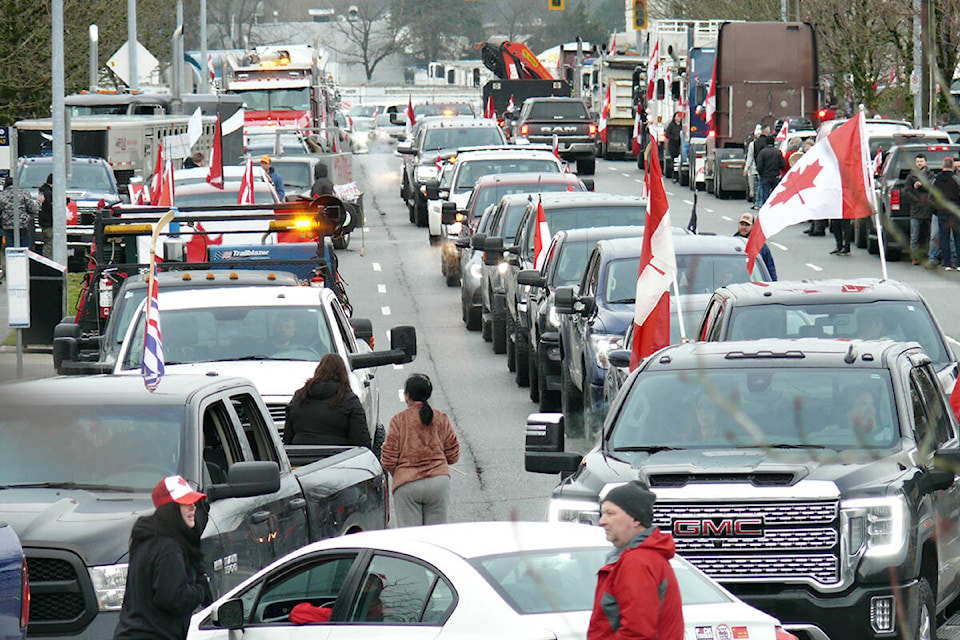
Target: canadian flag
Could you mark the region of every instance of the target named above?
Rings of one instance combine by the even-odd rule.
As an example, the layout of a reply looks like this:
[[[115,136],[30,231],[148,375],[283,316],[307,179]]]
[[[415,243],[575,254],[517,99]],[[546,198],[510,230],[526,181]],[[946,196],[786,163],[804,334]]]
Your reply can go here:
[[[542,201],[538,201],[536,216],[534,236],[534,267],[539,270],[541,268],[546,257],[546,250],[551,237],[546,219],[544,210],[542,206]]]
[[[856,219],[870,216],[876,211],[871,158],[865,130],[865,115],[861,112],[855,117],[850,119],[812,147],[786,174],[759,211],[747,244],[747,270],[752,273],[754,261],[766,240],[787,226],[814,219]]]
[[[647,90],[647,101],[652,100],[654,95],[656,78],[659,67],[659,37],[655,43],[649,60],[647,66],[647,77],[648,81]]]
[[[883,155],[882,154],[882,145],[878,149],[877,153],[873,159],[872,163],[873,171],[874,176],[879,175],[882,164]]]
[[[488,97],[488,99],[484,114],[484,118],[492,119],[496,117],[494,106],[492,92]]]
[[[606,144],[607,140],[607,121],[609,117],[611,109],[611,88],[608,84],[605,100],[600,114],[598,130],[600,139],[603,144]]]
[[[643,358],[670,343],[670,310],[669,289],[676,276],[677,268],[673,241],[671,216],[661,173],[656,144],[651,144],[647,168],[647,185],[649,196],[635,299],[634,332],[631,348],[630,371],[634,370]]]
[[[614,33],[611,42],[609,50],[607,55],[612,56],[616,54],[616,33]]]
[[[243,174],[238,195],[238,204],[255,204],[254,187],[253,164],[252,158],[248,158],[246,163],[245,170]]]
[[[716,93],[716,62],[714,65],[704,104],[704,119],[710,129],[715,131]]]
[[[416,122],[414,111],[412,105],[412,98],[408,96],[408,103],[406,111],[406,117],[405,132],[408,137],[412,134],[412,130]]]
[[[953,389],[949,397],[949,404],[956,418],[960,421],[960,382],[955,382]]]
[[[508,112],[513,112],[515,109],[514,96],[515,95],[511,94],[509,101],[507,105],[506,110]]]
[[[781,142],[786,141],[788,134],[788,120],[786,117],[781,128],[778,132],[775,138],[776,141]]]
[[[559,141],[558,135],[554,134],[552,138],[552,151],[555,156],[560,160]]]
[[[211,153],[211,157],[207,175],[206,182],[218,189],[224,189],[223,173],[222,150],[222,129],[219,114],[218,114],[215,126],[215,130]]]
[[[208,72],[210,81],[215,81],[215,70],[212,53],[208,55]]]
[[[438,173],[438,178],[439,180],[439,175],[442,170],[443,166],[441,155],[439,149],[437,149],[437,158],[436,156],[435,166]]]
[[[175,201],[173,171],[173,162],[168,160],[164,166],[162,175],[160,181],[160,188],[157,201],[153,204],[164,207],[173,207]]]
[[[632,134],[632,154],[638,157],[641,152],[642,118],[642,109],[640,104],[638,103],[635,109],[635,116]]]
[[[163,150],[162,143],[158,143],[157,154],[154,167],[152,184],[150,194],[150,203],[155,205],[159,202],[163,171]]]

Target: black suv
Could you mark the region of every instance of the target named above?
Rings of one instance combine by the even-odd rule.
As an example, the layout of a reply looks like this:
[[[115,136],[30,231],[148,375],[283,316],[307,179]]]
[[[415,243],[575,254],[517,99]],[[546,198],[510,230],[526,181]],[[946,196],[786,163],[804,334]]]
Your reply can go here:
[[[657,495],[653,524],[674,536],[677,552],[749,604],[777,617],[788,631],[805,638],[935,638],[935,619],[960,595],[960,568],[957,564],[956,504],[960,504],[960,452],[955,419],[940,388],[932,362],[917,344],[885,341],[769,340],[718,343],[699,342],[667,347],[641,362],[615,400],[596,447],[584,456],[564,451],[563,414],[532,414],[526,422],[526,471],[563,474],[549,506],[549,520],[598,523],[600,501],[613,488],[635,479],[645,480]]]
[[[551,145],[556,136],[559,155],[563,159],[576,161],[577,173],[585,175],[593,175],[595,168],[598,128],[582,100],[578,98],[537,97],[525,99],[517,119],[513,124],[512,137],[513,141],[524,140],[534,143]]]
[[[921,153],[926,156],[928,168],[935,177],[945,157],[957,158],[960,153],[960,145],[937,143],[913,143],[894,146],[887,152],[881,175],[876,181],[878,211],[884,227],[887,258],[895,261],[900,259],[903,250],[910,250],[910,217],[914,203],[907,182],[916,178],[915,169],[915,157]],[[875,256],[879,250],[876,228],[870,217],[857,221],[857,236],[855,240]]]

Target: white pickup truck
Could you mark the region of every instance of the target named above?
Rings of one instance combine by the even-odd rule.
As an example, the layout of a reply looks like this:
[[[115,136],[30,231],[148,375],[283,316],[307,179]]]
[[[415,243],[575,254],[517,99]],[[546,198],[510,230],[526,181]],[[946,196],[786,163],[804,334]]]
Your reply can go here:
[[[222,289],[193,289],[159,292],[160,318],[166,373],[195,373],[245,377],[251,380],[263,398],[278,430],[282,431],[286,406],[294,393],[313,373],[320,359],[327,353],[338,353],[343,357],[350,371],[351,387],[364,405],[374,451],[378,451],[384,435],[379,415],[379,392],[374,367],[385,364],[410,363],[416,355],[416,335],[413,327],[396,327],[391,330],[391,351],[373,352],[367,343],[356,338],[352,324],[333,292],[325,288],[290,286],[238,286]],[[116,361],[114,374],[139,374],[142,360],[145,304],[141,305],[128,330]]]

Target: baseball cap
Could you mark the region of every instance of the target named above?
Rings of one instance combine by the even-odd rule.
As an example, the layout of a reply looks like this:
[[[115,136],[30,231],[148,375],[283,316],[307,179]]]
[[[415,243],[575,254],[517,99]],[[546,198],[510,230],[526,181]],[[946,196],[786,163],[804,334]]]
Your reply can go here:
[[[260,163],[265,164],[271,164],[271,159],[269,155],[262,155],[260,159]]]
[[[204,493],[194,490],[186,480],[178,475],[174,475],[163,478],[155,487],[152,493],[153,504],[157,508],[169,503],[173,502],[184,505],[191,505],[207,497]]]
[[[744,213],[740,216],[739,221],[741,223],[746,223],[752,225],[754,221],[753,215],[749,213]]]

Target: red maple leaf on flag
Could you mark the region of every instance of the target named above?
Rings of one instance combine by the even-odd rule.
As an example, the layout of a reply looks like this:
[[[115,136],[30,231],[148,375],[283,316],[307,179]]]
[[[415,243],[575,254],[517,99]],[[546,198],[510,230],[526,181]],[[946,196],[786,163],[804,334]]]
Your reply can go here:
[[[782,190],[770,199],[769,204],[774,205],[788,202],[794,195],[798,196],[803,204],[805,203],[800,192],[805,189],[814,188],[814,181],[823,168],[817,160],[797,172],[790,172],[786,175]]]

